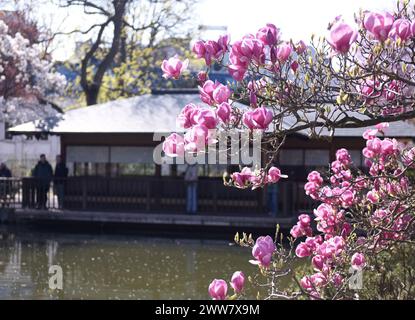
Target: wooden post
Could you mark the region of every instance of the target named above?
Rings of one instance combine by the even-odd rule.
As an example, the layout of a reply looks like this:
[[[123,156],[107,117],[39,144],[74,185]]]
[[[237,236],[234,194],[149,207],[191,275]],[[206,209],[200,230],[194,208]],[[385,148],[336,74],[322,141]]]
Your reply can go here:
[[[211,186],[209,186],[213,192],[213,207],[214,213],[217,213],[218,209],[218,205],[217,204],[218,200],[218,196],[217,192],[218,188],[216,188],[216,186],[212,185],[217,181],[211,180],[209,180],[209,184],[210,182]]]
[[[87,181],[85,177],[83,177],[81,181],[82,187],[82,209],[85,210],[86,210],[87,206]]]
[[[297,181],[292,183],[292,199],[293,199],[292,203],[291,216],[293,215],[297,215],[300,208],[300,204],[299,202],[300,200],[298,196],[298,183]]]
[[[146,185],[146,210],[149,212],[151,209],[151,181],[152,180],[148,179]]]
[[[281,184],[282,197],[282,208],[283,214],[284,216],[288,216],[288,190],[289,182],[285,182]]]

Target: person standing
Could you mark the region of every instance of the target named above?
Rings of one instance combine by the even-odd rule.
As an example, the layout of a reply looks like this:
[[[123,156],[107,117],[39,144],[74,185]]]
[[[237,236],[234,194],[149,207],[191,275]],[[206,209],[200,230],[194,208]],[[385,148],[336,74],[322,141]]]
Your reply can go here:
[[[0,165],[0,177],[5,178],[11,178],[12,176],[11,170],[10,170],[4,162],[1,162]]]
[[[193,214],[197,212],[197,194],[198,172],[198,168],[196,164],[191,164],[193,165],[188,165],[185,173],[185,177],[184,177],[187,187],[187,196],[186,207],[187,213],[191,213]]]
[[[268,214],[273,217],[277,217],[278,213],[278,185],[274,183],[275,184],[270,184],[266,186],[267,196]]]
[[[11,191],[11,181],[7,181],[7,179],[12,177],[12,175],[11,171],[4,162],[1,162],[0,165],[0,201],[3,207],[7,202],[7,198],[9,194]],[[3,180],[3,182],[1,178],[7,178]]]
[[[68,176],[68,169],[66,165],[61,156],[62,155],[57,155],[56,158],[56,164],[54,174],[54,192],[57,197],[58,201],[58,207],[59,209],[63,209],[64,200],[65,192],[66,179]]]
[[[52,167],[46,159],[46,155],[42,154],[39,161],[35,167],[33,171],[33,177],[35,178],[36,190],[36,195],[37,209],[47,209],[46,205],[47,201],[47,196],[50,188],[50,184],[53,178],[53,171]]]

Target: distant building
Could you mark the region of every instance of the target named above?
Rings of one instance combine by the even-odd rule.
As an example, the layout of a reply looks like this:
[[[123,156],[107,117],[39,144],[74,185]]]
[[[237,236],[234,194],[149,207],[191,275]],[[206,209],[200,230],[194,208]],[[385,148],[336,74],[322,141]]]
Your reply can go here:
[[[47,118],[19,125],[9,130],[11,134],[37,135],[41,134],[56,135],[60,138],[61,154],[65,157],[70,170],[69,193],[67,200],[69,208],[109,210],[137,210],[180,211],[185,202],[185,188],[182,175],[186,165],[155,164],[153,160],[153,150],[161,143],[153,139],[154,133],[167,133],[177,131],[176,118],[183,106],[189,103],[200,103],[199,94],[192,92],[171,92],[162,94],[150,94],[69,111],[62,115]],[[288,137],[276,163],[290,178],[278,184],[278,192],[279,212],[285,215],[294,215],[310,206],[310,199],[304,195],[304,183],[308,172],[317,168],[325,167],[334,159],[336,149],[344,147],[348,149],[355,164],[360,167],[364,166],[361,150],[365,143],[362,137],[365,127],[356,129],[338,129],[331,142],[320,140],[310,140],[304,130]],[[267,196],[264,190],[239,190],[223,186],[222,173],[226,170],[230,172],[238,170],[236,166],[218,165],[203,165],[199,167],[200,185],[200,212],[246,212],[262,214],[267,212]],[[388,136],[412,142],[415,137],[415,126],[407,121],[392,122],[388,131]],[[293,126],[287,118],[284,125],[288,127]],[[323,136],[329,133],[323,130]]]

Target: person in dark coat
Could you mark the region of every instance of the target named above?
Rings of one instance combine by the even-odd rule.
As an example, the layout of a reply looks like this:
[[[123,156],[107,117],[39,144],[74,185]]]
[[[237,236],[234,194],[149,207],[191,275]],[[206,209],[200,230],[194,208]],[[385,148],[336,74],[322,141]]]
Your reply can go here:
[[[7,197],[11,191],[11,182],[1,178],[11,178],[12,176],[11,170],[10,170],[4,162],[3,162],[1,163],[0,164],[0,204],[1,202],[3,207],[7,202]]]
[[[3,161],[1,164],[0,162],[0,177],[4,178],[8,178],[12,177],[12,175],[11,171]]]
[[[46,155],[42,154],[39,161],[35,167],[33,171],[33,177],[35,178],[36,188],[36,200],[38,209],[46,209],[47,197],[50,187],[51,182],[53,178],[53,171],[52,167],[46,159]]]
[[[58,203],[59,209],[63,209],[64,200],[65,192],[65,185],[66,179],[68,176],[68,169],[65,163],[60,155],[59,154],[56,158],[56,165],[54,173],[54,192],[56,195],[58,199]]]

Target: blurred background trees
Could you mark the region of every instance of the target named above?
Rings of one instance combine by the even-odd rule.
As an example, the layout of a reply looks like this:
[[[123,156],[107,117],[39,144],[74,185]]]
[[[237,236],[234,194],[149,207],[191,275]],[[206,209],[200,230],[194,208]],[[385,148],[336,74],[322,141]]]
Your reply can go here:
[[[10,123],[22,122],[38,115],[46,115],[57,111],[63,112],[53,101],[56,96],[61,94],[66,82],[63,75],[55,71],[52,60],[42,39],[43,33],[35,21],[30,18],[24,11],[0,11],[0,119]]]
[[[9,12],[2,19],[8,19],[11,34],[18,32],[42,49],[44,57],[49,59],[54,58],[54,68],[67,79],[67,84],[65,93],[56,104],[64,109],[94,104],[116,99],[148,93],[153,89],[183,88],[196,87],[196,82],[189,77],[177,82],[161,81],[160,65],[165,58],[176,54],[190,59],[190,42],[196,35],[198,27],[193,16],[197,0],[24,0],[5,0],[0,6],[0,12]],[[56,57],[55,53],[63,48],[70,48],[69,44],[73,44],[73,53],[67,52],[63,58]],[[10,13],[27,21],[23,25],[8,17]]]
[[[81,96],[88,106],[100,102],[147,93],[154,87],[172,87],[174,84],[160,81],[160,66],[163,59],[173,54],[188,56],[192,34],[196,30],[196,26],[191,19],[192,11],[196,0],[120,0],[106,1],[66,0],[59,3],[60,8],[81,7],[89,20],[83,25],[82,29],[70,31],[71,34],[76,33],[88,36],[88,40],[78,43],[74,58],[65,63],[65,67],[77,75],[72,90],[74,92],[81,91]],[[185,80],[174,86],[196,86],[189,80]],[[63,36],[65,33],[55,35]]]

